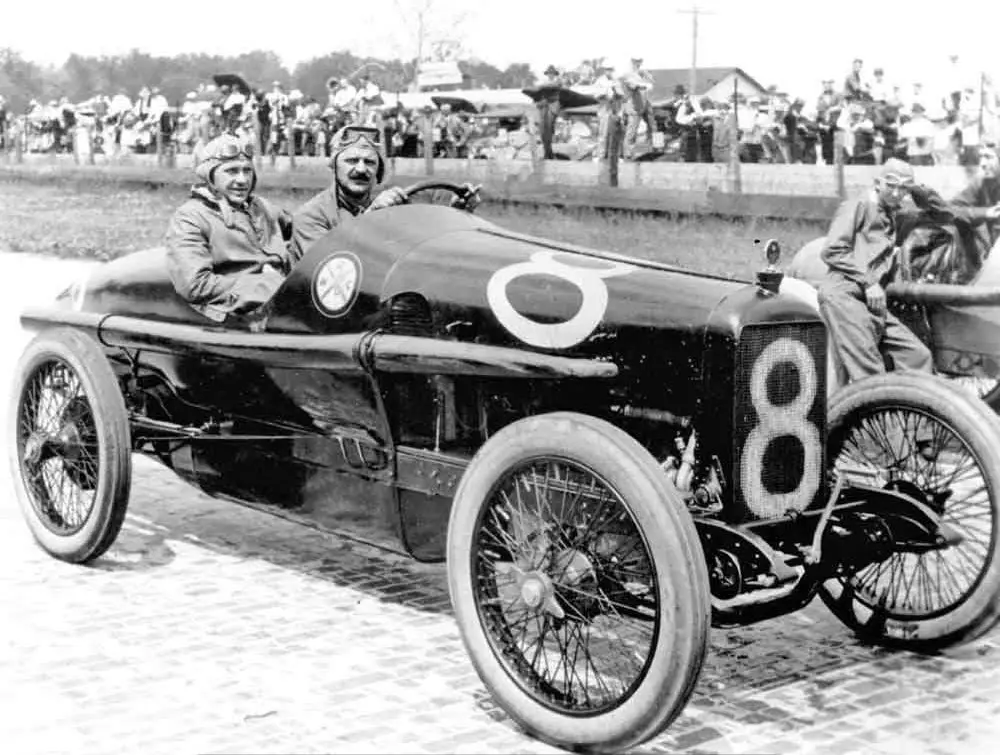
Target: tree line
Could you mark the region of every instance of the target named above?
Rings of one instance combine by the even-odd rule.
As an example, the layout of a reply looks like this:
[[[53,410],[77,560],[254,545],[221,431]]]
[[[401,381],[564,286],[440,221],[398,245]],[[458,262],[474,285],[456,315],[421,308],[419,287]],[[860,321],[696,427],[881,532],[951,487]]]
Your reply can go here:
[[[415,78],[415,63],[408,61],[360,57],[348,51],[340,51],[303,61],[290,71],[273,51],[257,50],[234,56],[189,53],[170,56],[153,56],[138,49],[116,56],[87,56],[71,53],[61,66],[43,66],[27,59],[13,48],[0,48],[0,95],[4,95],[12,112],[23,112],[33,98],[43,103],[65,96],[74,104],[100,94],[112,96],[122,90],[133,99],[143,86],[158,87],[172,104],[180,104],[188,92],[212,81],[214,74],[234,73],[243,77],[252,88],[270,90],[273,81],[280,81],[287,90],[296,89],[321,101],[327,97],[326,83],[332,77],[341,78],[353,75],[365,64],[385,92],[406,92]],[[526,62],[513,64],[502,70],[484,61],[472,59],[459,61],[459,68],[463,75],[463,88],[523,88],[535,84],[535,76]]]

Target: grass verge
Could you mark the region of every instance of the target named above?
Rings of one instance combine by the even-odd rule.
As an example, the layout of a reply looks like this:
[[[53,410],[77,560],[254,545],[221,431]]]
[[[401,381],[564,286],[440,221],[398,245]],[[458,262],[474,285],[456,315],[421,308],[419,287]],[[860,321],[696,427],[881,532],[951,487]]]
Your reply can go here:
[[[187,196],[188,187],[172,185],[152,186],[110,179],[62,181],[51,178],[44,180],[7,179],[0,181],[0,249],[70,258],[111,259],[161,243],[170,217]],[[734,220],[711,217],[675,217],[581,209],[533,208],[486,204],[477,211],[482,217],[515,231],[677,265],[704,272],[738,278],[749,278],[761,265],[761,251],[753,246],[753,239],[777,238],[788,252],[786,259],[806,242],[825,232],[825,226],[809,221]],[[313,192],[284,190],[264,194],[273,202],[294,212]]]

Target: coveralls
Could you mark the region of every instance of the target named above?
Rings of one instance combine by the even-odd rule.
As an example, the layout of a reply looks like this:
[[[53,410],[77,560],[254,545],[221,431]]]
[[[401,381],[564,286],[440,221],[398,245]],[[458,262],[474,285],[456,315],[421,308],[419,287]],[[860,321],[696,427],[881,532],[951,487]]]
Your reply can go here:
[[[864,289],[876,283],[884,287],[890,280],[897,264],[895,246],[897,218],[880,205],[873,189],[862,197],[842,202],[832,222],[821,257],[828,267],[828,274],[818,289],[820,309],[841,365],[850,382],[886,371],[885,356],[891,360],[893,368],[932,372],[933,364],[930,350],[890,312],[880,317],[869,311]],[[914,189],[915,200],[919,189]]]
[[[195,309],[211,319],[222,322],[231,314],[246,314],[268,301],[284,280],[293,261],[283,239],[277,212],[262,199],[253,196],[241,207],[235,208],[205,185],[192,188],[191,197],[173,215],[166,235],[167,267],[175,289]]]
[[[369,206],[373,198],[367,197],[364,202],[353,201],[335,185],[323,190],[306,202],[293,216],[293,252],[296,260],[302,257],[315,242],[341,223],[345,218],[357,215]]]

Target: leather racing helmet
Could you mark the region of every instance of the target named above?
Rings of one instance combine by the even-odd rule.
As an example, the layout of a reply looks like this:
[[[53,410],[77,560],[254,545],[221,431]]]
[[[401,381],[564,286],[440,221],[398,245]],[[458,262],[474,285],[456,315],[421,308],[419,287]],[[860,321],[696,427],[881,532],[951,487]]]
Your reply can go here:
[[[209,141],[196,156],[195,172],[199,179],[211,185],[214,177],[214,171],[225,162],[239,158],[248,159],[253,166],[254,149],[252,144],[231,133],[224,133]],[[257,180],[256,168],[254,168],[251,193],[255,187]]]
[[[371,126],[349,125],[343,127],[330,138],[330,155],[329,166],[332,170],[336,168],[336,161],[340,154],[348,148],[359,144],[373,148],[378,156],[378,165],[376,171],[376,183],[381,184],[384,178],[386,161],[381,129]]]

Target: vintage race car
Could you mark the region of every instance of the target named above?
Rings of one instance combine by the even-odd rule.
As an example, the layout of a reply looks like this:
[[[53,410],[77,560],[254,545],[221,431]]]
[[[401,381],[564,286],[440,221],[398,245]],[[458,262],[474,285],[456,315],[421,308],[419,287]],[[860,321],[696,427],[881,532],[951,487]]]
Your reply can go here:
[[[818,595],[845,624],[874,641],[927,651],[981,636],[995,624],[1000,610],[997,511],[1000,500],[1000,422],[978,399],[937,378],[896,375],[854,383],[827,400],[827,336],[814,301],[784,286],[777,243],[767,244],[770,265],[752,282],[742,282],[510,232],[464,211],[412,203],[359,216],[331,232],[298,263],[260,318],[220,325],[205,319],[173,292],[161,250],[140,252],[100,267],[48,306],[23,312],[22,324],[39,332],[20,359],[8,430],[17,496],[34,537],[52,556],[74,562],[94,560],[113,544],[127,512],[133,451],[150,456],[213,496],[265,507],[338,531],[390,534],[404,551],[421,560],[445,560],[455,615],[472,662],[498,703],[528,732],[550,743],[580,751],[624,749],[657,735],[681,713],[698,679],[712,627],[748,624],[801,609]]]

